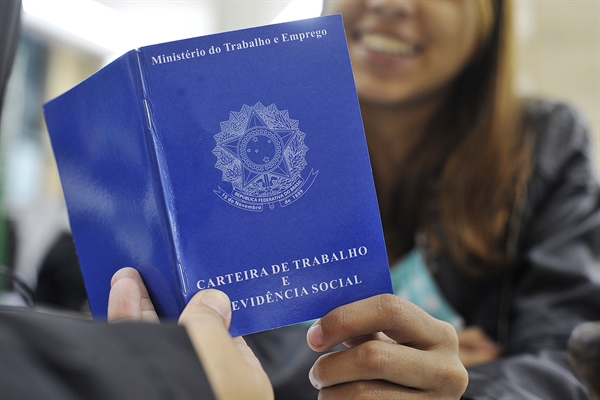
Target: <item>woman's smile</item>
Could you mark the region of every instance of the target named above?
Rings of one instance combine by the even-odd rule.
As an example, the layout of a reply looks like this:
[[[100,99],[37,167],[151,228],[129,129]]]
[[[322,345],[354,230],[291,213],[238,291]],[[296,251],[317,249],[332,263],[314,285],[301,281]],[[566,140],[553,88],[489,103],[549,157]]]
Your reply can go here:
[[[357,40],[366,50],[376,53],[381,53],[388,56],[401,57],[413,56],[420,50],[420,46],[402,39],[386,35],[375,33],[366,33],[358,35]]]
[[[392,105],[410,104],[416,101],[438,98],[472,58],[480,41],[476,3],[468,0],[400,1],[355,0],[346,2],[326,1],[324,5],[324,13],[342,13],[358,92],[362,102]]]

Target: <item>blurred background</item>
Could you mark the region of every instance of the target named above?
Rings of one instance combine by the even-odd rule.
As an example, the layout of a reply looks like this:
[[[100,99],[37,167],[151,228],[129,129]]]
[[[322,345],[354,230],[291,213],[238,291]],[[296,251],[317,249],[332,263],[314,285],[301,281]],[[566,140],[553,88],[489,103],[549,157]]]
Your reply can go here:
[[[44,258],[55,245],[61,234],[69,231],[68,220],[58,176],[43,119],[41,105],[72,87],[126,51],[144,45],[242,28],[316,16],[320,14],[322,4],[321,0],[162,0],[23,0],[21,36],[14,67],[5,98],[0,129],[0,217],[0,264],[11,265],[25,285],[35,288],[39,268]],[[600,3],[596,0],[520,0],[514,2],[517,11],[516,26],[519,66],[518,89],[523,95],[544,97],[571,102],[584,112],[591,127],[596,171],[600,172]],[[20,243],[15,249],[8,244],[15,242]],[[2,298],[1,302],[10,303],[11,299]]]

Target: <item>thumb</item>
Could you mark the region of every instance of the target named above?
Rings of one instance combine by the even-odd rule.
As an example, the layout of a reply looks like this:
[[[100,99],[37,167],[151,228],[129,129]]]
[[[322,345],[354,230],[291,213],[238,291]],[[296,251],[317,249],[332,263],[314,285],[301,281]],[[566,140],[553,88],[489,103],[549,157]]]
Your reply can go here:
[[[199,292],[192,298],[180,316],[179,323],[184,325],[195,350],[198,355],[217,398],[245,397],[264,398],[273,398],[272,389],[265,373],[260,364],[242,338],[232,338],[228,331],[232,316],[229,298],[226,294],[217,290],[208,289]]]
[[[188,323],[193,322],[197,319],[207,319],[207,323],[219,325],[219,316],[220,318],[220,323],[225,330],[229,328],[231,320],[231,313],[230,300],[226,294],[217,290],[209,289],[198,292],[189,302],[183,311],[179,319],[179,323],[184,325]]]

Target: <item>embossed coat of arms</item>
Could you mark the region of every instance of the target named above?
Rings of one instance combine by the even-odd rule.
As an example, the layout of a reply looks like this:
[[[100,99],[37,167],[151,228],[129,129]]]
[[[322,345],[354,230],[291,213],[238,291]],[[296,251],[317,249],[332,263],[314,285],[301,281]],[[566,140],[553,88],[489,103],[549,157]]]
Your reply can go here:
[[[287,206],[299,199],[310,187],[319,172],[312,170],[303,178],[302,173],[307,165],[305,157],[308,149],[304,141],[306,134],[300,130],[298,121],[289,118],[287,109],[279,111],[274,104],[265,107],[258,101],[254,106],[243,105],[239,112],[232,111],[228,121],[221,122],[221,131],[215,135],[216,146],[212,151],[217,159],[215,167],[222,171],[222,180],[231,184],[231,190],[227,191],[220,187],[214,191],[219,197],[232,206],[251,211],[262,211],[266,204],[273,211],[277,202],[283,207]]]

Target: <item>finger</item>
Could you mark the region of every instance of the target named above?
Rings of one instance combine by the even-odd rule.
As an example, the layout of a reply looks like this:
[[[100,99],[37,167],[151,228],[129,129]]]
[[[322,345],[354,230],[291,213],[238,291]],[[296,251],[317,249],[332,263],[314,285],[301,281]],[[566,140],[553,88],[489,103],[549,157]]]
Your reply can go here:
[[[350,400],[354,399],[391,400],[398,400],[409,399],[413,400],[424,399],[432,399],[428,393],[409,388],[400,387],[384,381],[358,381],[329,387],[321,390],[318,398],[319,400],[342,399],[346,399]]]
[[[500,348],[489,338],[481,328],[477,327],[469,327],[457,332],[460,348],[479,349],[484,350],[490,352],[499,352]]]
[[[465,367],[468,367],[487,362],[491,361],[499,357],[499,352],[477,349],[465,349],[461,347],[459,350],[459,358],[462,363]]]
[[[386,335],[380,332],[376,332],[371,334],[363,335],[356,337],[350,339],[343,342],[346,347],[353,347],[368,341],[373,340],[377,340],[388,343],[392,343],[393,344],[398,342],[390,338]]]
[[[142,321],[141,294],[139,288],[136,282],[129,278],[121,278],[113,283],[110,291],[108,303],[107,318],[109,322],[117,322],[129,320]]]
[[[445,355],[437,352],[419,350],[409,347],[375,340],[341,351],[325,354],[318,359],[309,373],[309,378],[312,384],[318,389],[355,381],[376,380],[382,380],[409,388],[425,390],[436,389],[438,383],[462,379],[463,375],[461,365],[456,357],[452,360],[445,359]]]
[[[116,283],[122,280],[128,280],[130,281],[128,285],[135,284],[138,290],[134,290],[132,286],[125,287],[132,292],[124,294],[133,300],[135,295],[137,298],[141,312],[140,318],[121,318],[121,320],[128,319],[135,319],[147,322],[160,322],[146,287],[138,271],[130,267],[126,267],[117,271],[113,276],[111,280],[111,296],[113,291],[112,289]],[[125,293],[118,293],[118,295],[122,295]],[[110,303],[110,295],[109,297],[109,305]],[[111,321],[110,316],[108,321]],[[122,303],[116,303],[120,305]]]
[[[142,295],[149,297],[146,287],[141,276],[137,270],[133,268],[129,267],[125,267],[118,270],[113,276],[111,280],[111,287],[116,282],[121,279],[126,278],[132,279],[138,286]]]
[[[196,294],[190,301],[181,315],[179,322],[185,326],[191,341],[199,356],[217,398],[227,398],[245,396],[249,398],[273,398],[273,392],[267,376],[257,360],[242,338],[232,339],[227,329],[231,320],[231,311],[229,299],[224,293],[216,290],[205,290]]]
[[[390,338],[400,343],[424,350],[440,346],[457,345],[456,333],[450,325],[444,322],[437,320],[415,305],[397,296],[386,294],[376,296],[339,307],[329,313],[315,323],[308,331],[307,338],[309,346],[316,351],[324,351],[353,338],[381,331]]]
[[[244,338],[242,336],[233,338],[233,340],[238,350],[242,355],[242,356],[248,364],[256,368],[262,369],[262,365],[251,349],[247,344]]]

